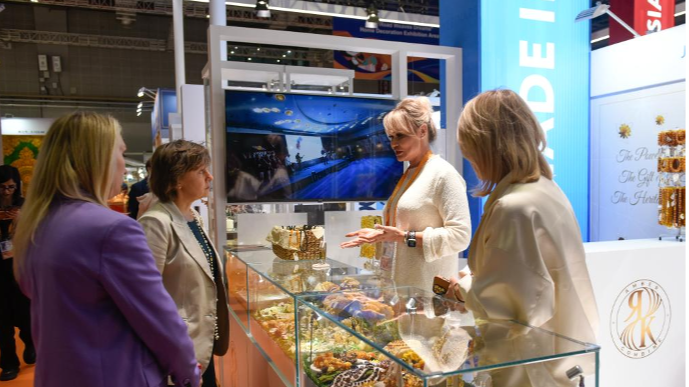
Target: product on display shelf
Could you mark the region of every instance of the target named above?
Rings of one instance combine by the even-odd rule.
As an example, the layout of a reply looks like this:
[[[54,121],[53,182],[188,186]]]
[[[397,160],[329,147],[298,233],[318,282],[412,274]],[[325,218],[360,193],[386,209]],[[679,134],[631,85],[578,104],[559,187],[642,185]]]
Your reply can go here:
[[[658,223],[664,226],[681,230],[685,225],[685,221],[686,213],[685,209],[686,144],[686,132],[683,128],[678,130],[667,130],[659,132],[658,137],[658,143],[660,150],[658,159],[659,185],[659,212]],[[655,120],[660,126],[665,120]]]
[[[410,387],[423,386],[424,382],[419,376],[398,364],[393,357],[422,373],[450,372],[460,369],[467,359],[473,356],[474,340],[468,331],[458,325],[461,320],[450,318],[451,308],[446,308],[447,314],[428,318],[427,313],[433,314],[434,304],[431,297],[427,299],[401,297],[393,290],[341,292],[325,296],[309,296],[310,301],[318,305],[319,309],[328,314],[332,319],[324,319],[319,313],[303,306],[297,311],[300,316],[300,343],[318,342],[311,348],[308,344],[301,346],[301,362],[307,377],[319,387],[367,386],[380,387]],[[338,345],[328,346],[328,341],[324,342],[318,333],[326,332],[342,341],[342,337],[355,337],[349,331],[355,331],[358,337],[366,337],[370,342],[345,341],[358,348],[348,349]],[[445,381],[445,386],[472,386],[459,375],[445,378],[437,378],[429,385],[435,385]],[[341,325],[334,324],[333,319],[339,320]]]
[[[320,226],[304,226],[274,226],[266,239],[272,246],[273,251],[276,256],[284,260],[310,260],[325,259],[324,228]]]
[[[361,217],[361,228],[367,228],[374,229],[376,224],[382,225],[382,216],[376,215],[366,215]],[[361,245],[360,250],[360,257],[370,259],[374,259],[376,256],[376,249],[379,248],[376,244],[367,244],[369,243]]]

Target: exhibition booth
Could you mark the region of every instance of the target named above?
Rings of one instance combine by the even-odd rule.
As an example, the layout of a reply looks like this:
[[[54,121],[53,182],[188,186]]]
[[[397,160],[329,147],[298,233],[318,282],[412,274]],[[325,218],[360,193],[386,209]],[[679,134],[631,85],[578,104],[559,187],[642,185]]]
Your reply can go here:
[[[215,180],[208,214],[210,229],[217,246],[225,246],[231,317],[230,353],[215,360],[224,386],[501,386],[505,378],[520,374],[549,383],[532,385],[681,385],[685,368],[685,261],[683,191],[684,183],[684,142],[658,143],[662,132],[676,140],[685,123],[684,25],[591,52],[586,23],[571,28],[573,35],[557,34],[557,75],[537,60],[552,54],[536,26],[522,39],[523,32],[486,32],[482,44],[502,45],[510,37],[517,46],[483,55],[487,66],[480,71],[482,90],[505,86],[521,92],[547,132],[549,147],[544,153],[555,172],[555,179],[571,201],[580,224],[600,321],[596,343],[585,343],[515,322],[476,322],[456,304],[419,289],[400,287],[377,271],[375,248],[340,249],[345,233],[380,221],[381,203],[387,199],[405,168],[393,158],[382,125],[382,116],[409,94],[409,57],[439,60],[441,70],[440,131],[433,149],[468,177],[457,144],[455,125],[463,102],[471,98],[460,88],[472,66],[462,66],[463,48],[211,25],[209,32],[209,62],[204,73],[207,105],[206,140],[211,152]],[[277,66],[243,66],[220,59],[221,47],[227,42],[268,44],[390,56],[390,94],[364,94],[352,90],[350,74]],[[572,25],[576,13],[572,5],[558,7],[558,18]],[[683,160],[677,171],[664,171],[663,158]],[[520,70],[512,71],[504,53],[512,56]],[[662,191],[675,195],[664,204]],[[522,48],[531,60],[520,61]],[[574,34],[585,41],[567,42]],[[480,203],[471,210],[480,217]],[[672,212],[669,223],[663,215]]]
[[[178,91],[158,89],[153,105],[152,136],[154,147],[177,138],[205,144],[210,151],[213,182],[210,198],[194,203],[224,263],[230,313],[230,345],[226,355],[214,358],[217,378],[224,387],[428,387],[447,387],[683,385],[686,366],[686,270],[685,215],[686,29],[683,25],[591,51],[589,25],[574,20],[589,1],[549,2],[540,9],[524,1],[472,0],[462,9],[449,7],[439,18],[443,29],[409,24],[380,23],[385,34],[409,37],[395,41],[378,39],[362,20],[336,20],[331,35],[210,25],[208,32],[209,60],[203,72],[204,85],[182,85]],[[465,103],[483,90],[511,88],[526,100],[547,135],[548,146],[543,152],[558,184],[571,203],[580,228],[596,305],[600,319],[595,342],[585,342],[516,321],[476,319],[462,304],[434,294],[432,290],[401,286],[381,269],[382,245],[341,248],[348,232],[382,223],[385,204],[409,165],[397,161],[383,126],[383,117],[403,99],[429,93],[416,91],[411,83],[432,81],[437,90],[430,97],[438,136],[431,149],[461,173],[470,191],[479,181],[458,147],[456,126]],[[18,167],[29,182],[41,140],[53,120],[1,119],[4,161]],[[332,68],[229,61],[227,55],[228,43],[332,51]],[[472,226],[475,233],[487,199],[469,198]],[[354,80],[379,80],[382,87],[362,93]],[[142,163],[128,164],[129,182],[143,178]],[[468,12],[481,7],[479,19],[466,21]],[[467,265],[466,250],[457,256],[459,269]]]

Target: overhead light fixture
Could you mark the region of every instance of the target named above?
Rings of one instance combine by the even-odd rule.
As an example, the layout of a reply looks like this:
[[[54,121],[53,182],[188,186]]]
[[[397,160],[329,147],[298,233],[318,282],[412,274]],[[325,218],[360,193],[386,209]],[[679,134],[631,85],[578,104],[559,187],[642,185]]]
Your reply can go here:
[[[256,13],[259,18],[270,18],[271,14],[268,2],[270,0],[258,0],[256,4],[255,9]]]
[[[605,35],[598,38],[591,40],[591,44],[592,44],[609,39],[610,36],[609,35]]]
[[[141,87],[138,91],[137,93],[137,97],[141,98],[145,96],[147,96],[153,99],[157,98],[156,97],[156,92],[152,90],[145,87]]]
[[[141,116],[142,114],[142,112],[141,111],[137,111],[137,116]]]
[[[332,12],[321,11],[313,9],[309,9],[285,7],[271,6],[270,9],[276,11],[325,16],[346,18],[353,19],[366,20],[367,16],[361,16],[357,13],[347,14]],[[438,22],[433,22],[439,18],[437,17],[425,17],[431,21],[427,22],[422,22],[394,19],[387,19],[385,18],[379,19],[380,22],[391,23],[439,28],[440,26]],[[237,7],[248,8],[256,7],[253,4],[236,1],[225,1],[225,5]],[[209,3],[211,0],[188,0],[190,1],[204,3]]]
[[[366,21],[365,26],[367,28],[373,29],[377,29],[379,21],[378,15],[378,11],[374,3],[371,3],[371,4],[367,10],[368,17]]]
[[[622,20],[610,10],[610,5],[604,4],[603,5],[599,0],[594,7],[588,9],[581,12],[576,16],[575,21],[576,22],[593,19],[598,17],[607,13],[611,17],[621,25],[627,30],[635,37],[639,37],[641,35],[638,33],[626,23]]]

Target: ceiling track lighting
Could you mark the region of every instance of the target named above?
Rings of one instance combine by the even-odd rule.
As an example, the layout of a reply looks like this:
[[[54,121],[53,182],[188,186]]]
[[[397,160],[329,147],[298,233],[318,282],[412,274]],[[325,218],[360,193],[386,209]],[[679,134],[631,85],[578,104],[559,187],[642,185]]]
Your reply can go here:
[[[145,87],[141,87],[138,91],[137,93],[137,97],[142,98],[145,96],[147,96],[155,100],[157,95],[157,92],[153,90],[149,89]]]
[[[590,8],[579,13],[575,18],[575,22],[594,19],[606,13],[615,20],[627,30],[635,37],[639,37],[641,35],[638,33],[626,23],[622,20],[610,10],[610,5],[604,4],[603,5],[599,0],[594,7]]]
[[[262,18],[270,18],[271,14],[269,6],[269,0],[257,0],[257,2],[255,8],[256,13],[257,17]]]
[[[365,26],[367,28],[373,29],[377,29],[379,21],[378,12],[378,10],[374,3],[371,3],[369,7],[367,9],[367,13],[368,17],[366,21]]]

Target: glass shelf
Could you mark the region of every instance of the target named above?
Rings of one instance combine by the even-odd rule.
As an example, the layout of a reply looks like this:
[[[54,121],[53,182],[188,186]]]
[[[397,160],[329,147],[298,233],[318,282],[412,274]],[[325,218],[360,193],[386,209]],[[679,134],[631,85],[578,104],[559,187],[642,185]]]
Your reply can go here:
[[[302,343],[299,356],[302,385],[325,387],[365,381],[371,385],[416,387],[441,385],[450,386],[577,386],[579,381],[570,381],[566,372],[577,366],[583,368],[583,373],[597,375],[597,357],[600,347],[563,337],[547,331],[511,321],[488,321],[474,320],[470,313],[461,313],[462,305],[413,288],[400,287],[385,289],[374,289],[322,294],[303,295],[298,298],[299,339]]]
[[[392,281],[380,277],[369,271],[329,259],[318,261],[285,261],[278,258],[269,249],[235,252],[226,249],[230,307],[245,331],[260,348],[263,355],[284,383],[289,386],[337,387],[351,385],[357,377],[371,379],[373,387],[392,387],[443,386],[447,387],[554,386],[578,386],[578,381],[567,380],[567,371],[579,365],[586,375],[594,375],[596,383],[587,383],[588,387],[597,385],[598,346],[580,342],[536,328],[509,321],[476,321],[470,313],[461,313],[462,305],[411,287],[396,287]],[[540,381],[534,384],[522,383],[529,379]]]

